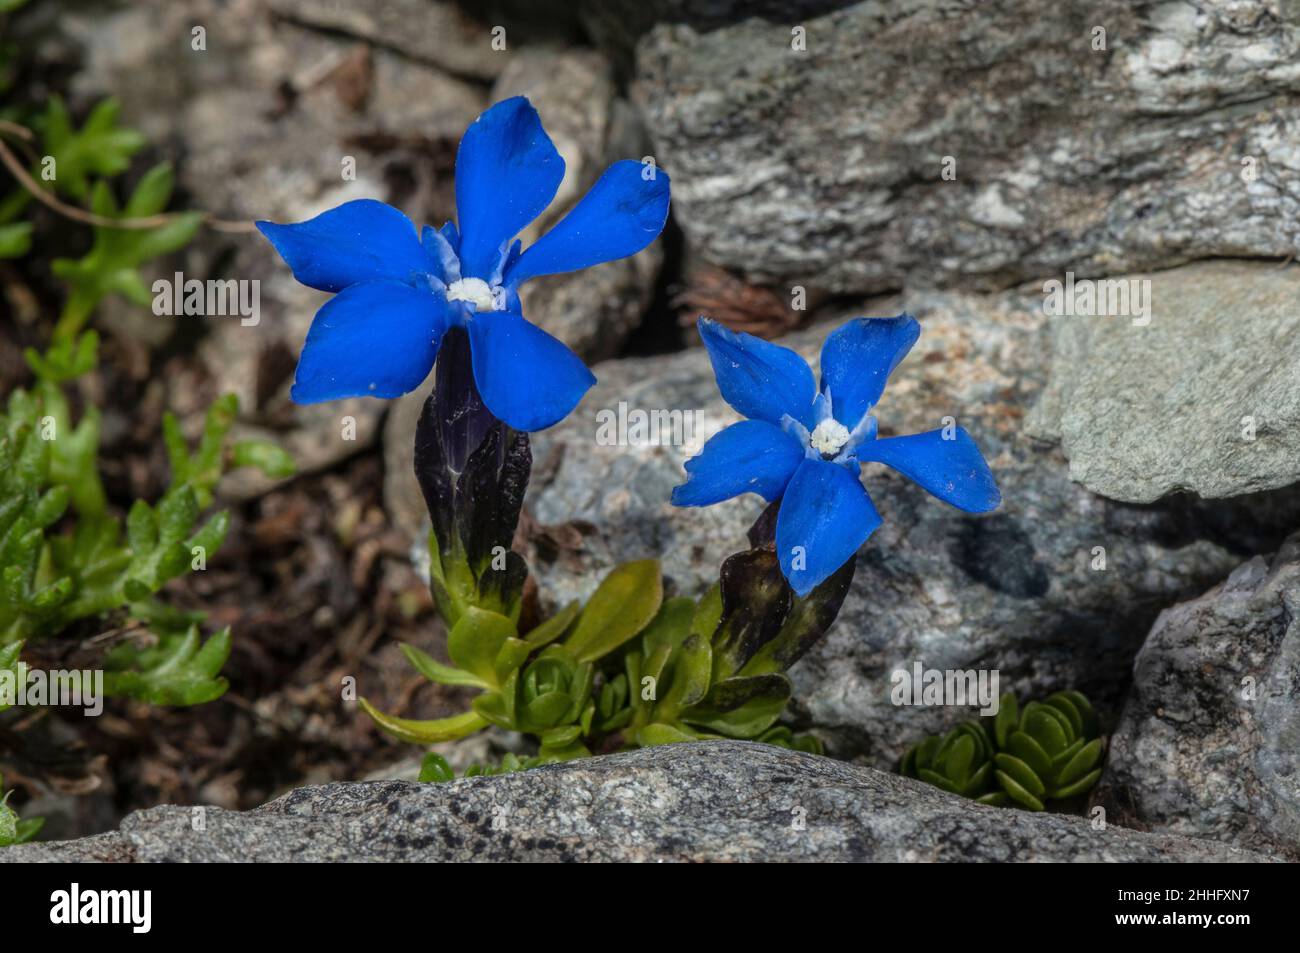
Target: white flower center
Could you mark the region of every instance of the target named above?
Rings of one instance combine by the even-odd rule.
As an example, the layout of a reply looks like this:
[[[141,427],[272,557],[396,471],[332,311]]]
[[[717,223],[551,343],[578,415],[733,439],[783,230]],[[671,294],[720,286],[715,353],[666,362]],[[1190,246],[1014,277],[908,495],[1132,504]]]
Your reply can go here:
[[[497,310],[497,299],[488,283],[480,278],[466,277],[451,283],[447,289],[447,297],[449,301],[463,301],[473,304],[478,312]]]
[[[836,455],[848,443],[850,436],[850,431],[842,424],[833,418],[828,417],[817,424],[810,437],[810,446],[823,455],[829,457]]]

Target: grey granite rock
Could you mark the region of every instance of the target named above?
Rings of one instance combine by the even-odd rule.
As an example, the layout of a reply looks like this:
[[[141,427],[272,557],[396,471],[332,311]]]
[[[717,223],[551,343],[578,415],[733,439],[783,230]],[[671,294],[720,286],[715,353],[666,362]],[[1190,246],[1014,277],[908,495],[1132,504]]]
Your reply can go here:
[[[821,643],[794,668],[795,710],[802,724],[816,727],[838,754],[862,754],[878,767],[890,767],[909,743],[970,714],[963,708],[897,708],[891,701],[891,672],[918,662],[933,669],[997,669],[1003,689],[1039,695],[1068,687],[1086,692],[1111,719],[1120,709],[1135,654],[1161,608],[1199,593],[1224,578],[1245,556],[1275,549],[1300,513],[1300,494],[1292,488],[1230,501],[1193,501],[1181,497],[1148,507],[1109,502],[1071,481],[1060,449],[1028,436],[1023,419],[1042,391],[1049,362],[1049,335],[1039,295],[916,293],[837,316],[915,312],[924,327],[919,344],[897,369],[878,409],[882,433],[912,433],[940,427],[948,415],[970,430],[990,463],[1005,501],[995,513],[970,517],[940,503],[894,472],[868,466],[863,477],[885,522],[860,552],[857,575],[838,620]],[[684,479],[682,464],[708,435],[737,418],[718,395],[707,357],[699,348],[670,356],[601,363],[594,370],[600,382],[568,420],[534,437],[534,474],[526,505],[533,521],[527,556],[547,605],[589,595],[605,572],[618,562],[657,555],[677,592],[696,596],[712,583],[722,558],[745,547],[745,532],[763,506],[754,496],[703,509],[677,509],[668,504],[671,488]],[[630,409],[691,411],[697,426],[692,446],[607,446],[597,441],[597,414],[622,403]],[[811,359],[835,320],[781,340]]]
[[[1259,262],[1213,261],[1150,274],[1118,277],[1150,303],[1149,314],[1135,317],[1058,316],[1053,319],[1053,360],[1050,384],[1031,428],[1061,441],[1072,476],[1093,491],[1118,500],[1147,503],[1175,490],[1187,490],[1212,499],[1282,487],[1300,480],[1300,313],[1300,269]]]
[[[105,837],[116,855],[139,862],[270,861],[939,861],[1241,862],[1265,860],[1263,856],[1209,841],[1134,832],[1111,826],[1098,830],[1082,818],[980,806],[907,778],[810,755],[738,741],[667,746],[557,765],[516,774],[433,785],[397,781],[336,784],[298,789],[254,811],[237,813],[211,808],[160,807],[127,816],[119,834],[62,845],[30,845],[0,851],[0,861],[27,861],[105,859]]]
[[[292,21],[324,30],[339,31],[400,52],[415,59],[430,63],[452,74],[480,80],[488,80],[498,75],[505,67],[509,45],[509,34],[505,50],[493,48],[492,25],[470,17],[461,5],[443,0],[384,0],[374,3],[360,4],[347,0],[271,0],[269,6],[278,15]]]
[[[1271,0],[1201,0],[1137,5],[1118,0],[1080,5],[1038,0],[972,4],[961,0],[879,3],[591,0],[584,6],[593,32],[615,51],[632,50],[633,88],[663,166],[673,174],[677,219],[704,260],[765,282],[854,293],[933,284],[995,288],[1073,270],[1082,276],[1137,271],[1209,256],[1289,256],[1298,249],[1300,201],[1290,184],[1300,163],[1292,129],[1299,118],[1300,21],[1294,3]],[[955,177],[943,177],[948,156],[955,162]]]
[[[1300,860],[1300,536],[1295,536],[1270,561],[1258,557],[1242,565],[1225,582],[1199,598],[1171,607],[1161,614],[1135,661],[1133,686],[1117,729],[1111,739],[1107,766],[1098,794],[1114,822],[1162,832],[1203,836]]]

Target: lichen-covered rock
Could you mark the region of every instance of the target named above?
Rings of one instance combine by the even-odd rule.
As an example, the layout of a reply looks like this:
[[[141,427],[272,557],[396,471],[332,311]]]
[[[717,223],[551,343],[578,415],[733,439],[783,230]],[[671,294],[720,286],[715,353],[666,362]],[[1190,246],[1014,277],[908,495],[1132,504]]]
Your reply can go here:
[[[1219,503],[1178,499],[1142,507],[1105,500],[1070,480],[1062,453],[1025,433],[1024,418],[1041,393],[1049,364],[1049,337],[1039,295],[916,293],[849,313],[892,314],[905,309],[917,314],[923,329],[919,343],[895,372],[877,412],[883,433],[910,433],[941,427],[949,416],[969,430],[989,461],[1004,497],[1000,509],[986,516],[968,516],[933,499],[903,477],[873,466],[864,470],[865,482],[885,522],[861,550],[854,584],[829,635],[794,668],[795,708],[803,723],[820,728],[835,752],[867,755],[877,767],[891,766],[909,744],[970,714],[953,708],[897,708],[891,701],[891,672],[916,663],[935,669],[996,669],[1002,688],[1037,698],[1059,689],[1080,689],[1112,718],[1122,702],[1132,660],[1160,609],[1217,583],[1247,555],[1275,549],[1300,511],[1300,493],[1290,489]],[[706,353],[700,348],[669,356],[600,363],[594,369],[599,382],[568,420],[533,437],[534,474],[526,506],[532,518],[527,556],[543,599],[552,606],[587,595],[617,562],[657,555],[677,592],[696,596],[715,580],[722,559],[745,546],[745,533],[764,505],[754,495],[702,510],[671,507],[670,489],[685,478],[682,465],[704,439],[738,417],[720,398]],[[697,430],[689,446],[611,446],[598,439],[601,411],[617,414],[620,402],[630,411],[685,411]],[[814,360],[825,334],[843,315],[781,340]]]
[[[1099,830],[1082,818],[981,806],[917,781],[821,757],[745,742],[709,742],[668,746],[560,764],[510,775],[428,784],[397,781],[350,783],[300,788],[254,811],[238,813],[212,808],[159,807],[128,815],[119,833],[58,845],[30,845],[0,850],[0,861],[66,861],[80,859],[130,859],[137,862],[322,861],[1010,861],[1205,862],[1260,861],[1265,857],[1209,841],[1134,832],[1110,825]]]
[[[764,282],[851,293],[914,286],[1000,287],[1073,269],[1082,276],[1136,271],[1211,256],[1289,256],[1300,238],[1300,201],[1290,184],[1300,164],[1292,129],[1300,119],[1294,63],[1300,54],[1300,26],[1293,4],[1254,0],[1143,4],[1112,0],[1081,5],[1039,0],[971,4],[962,0],[921,0],[907,4],[810,2],[685,4],[672,0],[593,0],[584,6],[592,31],[614,50],[633,50],[634,98],[641,104],[659,161],[674,174],[676,218],[702,259]]]
[[[1300,859],[1300,536],[1292,537],[1270,562],[1258,557],[1239,567],[1224,583],[1200,597],[1165,610],[1160,616],[1135,661],[1133,685],[1119,725],[1111,739],[1107,767],[1098,794],[1114,822],[1163,832],[1196,835]]]
[[[1114,279],[1140,291],[1150,313],[1134,317],[1059,316],[1053,319],[1053,360],[1050,384],[1031,429],[1059,440],[1070,463],[1070,476],[1093,491],[1120,501],[1148,502],[1180,489],[1211,499],[1282,487],[1300,480],[1300,308],[1300,269],[1263,262],[1213,261],[1160,272]]]

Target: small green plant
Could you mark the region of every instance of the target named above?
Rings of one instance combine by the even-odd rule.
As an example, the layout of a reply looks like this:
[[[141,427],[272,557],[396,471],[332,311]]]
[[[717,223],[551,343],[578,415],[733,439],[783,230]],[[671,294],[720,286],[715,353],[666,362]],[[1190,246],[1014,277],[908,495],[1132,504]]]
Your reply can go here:
[[[122,643],[104,658],[106,692],[164,704],[194,704],[220,696],[227,685],[217,674],[229,653],[229,632],[223,629],[201,645],[198,627],[203,615],[170,608],[156,597],[167,581],[204,566],[221,545],[229,527],[229,515],[221,510],[200,521],[201,512],[210,505],[214,485],[232,461],[257,459],[269,473],[286,476],[293,464],[280,449],[261,443],[228,445],[227,438],[238,408],[234,394],[221,397],[209,409],[201,439],[192,453],[173,415],[165,415],[163,437],[171,464],[172,484],[155,505],[137,499],[123,523],[109,511],[98,469],[98,415],[92,407],[74,426],[62,384],[94,367],[95,335],[89,331],[75,341],[56,345],[43,356],[29,350],[27,359],[38,380],[34,391],[14,390],[0,418],[0,651],[58,636],[80,622],[119,613],[154,633],[145,644]]]
[[[950,792],[988,804],[1004,804],[1007,796],[997,788],[994,776],[994,744],[985,726],[978,721],[968,721],[957,726],[942,736],[931,736],[907,750],[899,770],[906,776],[919,779]]]
[[[230,524],[226,511],[210,512],[215,484],[231,467],[254,466],[277,478],[293,473],[293,460],[271,443],[228,439],[239,408],[233,393],[218,398],[209,409],[196,446],[192,447],[173,414],[164,415],[161,435],[171,469],[171,483],[157,501],[135,500],[123,518],[110,506],[99,472],[100,414],[94,404],[78,400],[79,380],[97,369],[98,335],[85,327],[103,298],[114,293],[143,306],[152,299],[139,268],[188,244],[206,217],[198,212],[166,212],[175,182],[167,164],[147,170],[121,206],[108,179],[125,171],[146,140],[139,133],[119,126],[117,102],[108,99],[94,107],[79,128],[57,96],[41,110],[27,112],[8,103],[0,107],[0,158],[16,180],[16,188],[0,202],[0,258],[22,257],[33,249],[33,222],[22,218],[34,200],[94,230],[90,249],[79,258],[55,258],[51,270],[68,288],[47,349],[24,352],[35,383],[14,390],[0,407],[0,673],[11,690],[29,672],[20,655],[49,640],[74,639],[84,648],[100,633],[114,628],[127,634],[91,664],[103,672],[103,694],[165,705],[193,705],[217,699],[228,687],[220,672],[232,649],[228,628],[203,637],[203,613],[178,610],[160,598],[164,585],[188,572],[203,569],[222,544]],[[32,837],[40,821],[19,821],[7,805],[0,807],[0,845]],[[10,85],[6,46],[0,43],[0,93]],[[31,164],[21,164],[5,140],[25,149]],[[0,1],[0,15],[19,5]],[[0,696],[0,713],[14,703]]]
[[[997,716],[963,723],[943,736],[931,736],[908,749],[900,763],[900,773],[986,804],[1018,806],[1031,811],[1042,811],[1052,804],[1063,804],[1088,792],[1100,778],[1103,749],[1096,716],[1086,697],[1077,691],[1056,692],[1043,701],[1031,701],[1021,708],[1013,692],[1002,695]]]
[[[7,804],[11,792],[5,791],[3,781],[3,775],[0,775],[0,847],[24,843],[33,839],[44,825],[44,818],[21,819],[15,810]]]
[[[411,665],[431,682],[478,690],[468,711],[441,720],[408,720],[382,712],[363,697],[359,704],[384,731],[405,742],[429,744],[462,738],[491,725],[532,737],[537,754],[511,757],[491,769],[478,765],[467,774],[497,773],[624,748],[712,738],[746,739],[819,752],[819,742],[777,724],[792,693],[785,671],[829,628],[848,589],[854,566],[852,561],[803,598],[795,595],[785,580],[770,538],[771,514],[759,519],[749,549],[724,561],[718,583],[698,601],[666,594],[659,564],[655,559],[629,562],[610,571],[583,606],[573,601],[542,622],[521,629],[522,591],[528,568],[511,546],[531,465],[527,436],[486,415],[472,382],[465,376],[464,336],[452,332],[444,342],[434,387],[416,430],[416,469],[430,513],[431,590],[448,629],[447,664],[408,644],[402,647]],[[438,782],[453,777],[445,761],[435,755],[425,759],[421,778]]]

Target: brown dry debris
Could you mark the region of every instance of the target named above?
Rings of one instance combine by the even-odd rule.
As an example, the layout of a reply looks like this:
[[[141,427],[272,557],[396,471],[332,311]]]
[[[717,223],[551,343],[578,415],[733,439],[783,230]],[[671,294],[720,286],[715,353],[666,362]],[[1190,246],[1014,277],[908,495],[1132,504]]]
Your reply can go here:
[[[672,304],[678,311],[678,321],[682,326],[691,327],[701,314],[715,319],[733,331],[742,331],[767,339],[777,338],[798,327],[803,319],[802,314],[794,310],[781,295],[770,289],[748,285],[725,270],[707,266],[698,270],[692,275],[686,287],[674,297]]]

